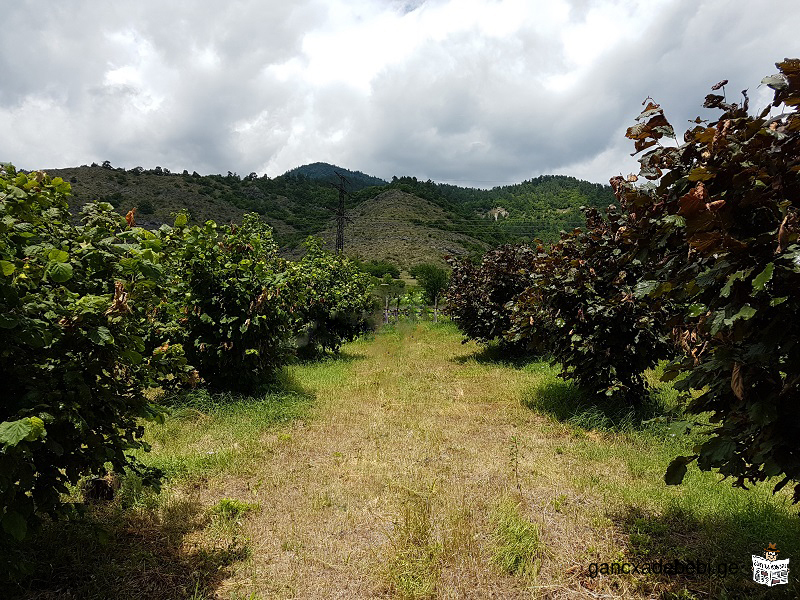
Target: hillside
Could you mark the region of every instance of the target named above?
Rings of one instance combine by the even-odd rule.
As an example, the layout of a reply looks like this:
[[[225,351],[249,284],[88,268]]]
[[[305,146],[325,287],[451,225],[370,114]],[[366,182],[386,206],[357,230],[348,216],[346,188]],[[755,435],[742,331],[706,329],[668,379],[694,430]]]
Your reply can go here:
[[[588,206],[604,209],[616,201],[609,185],[596,184],[566,176],[545,175],[518,184],[487,189],[466,188],[429,181],[422,182],[413,177],[394,178],[387,188],[399,189],[426,199],[442,208],[450,214],[460,230],[472,234],[489,243],[494,244],[538,238],[548,241],[556,240],[560,231],[582,226],[584,221],[580,206]],[[370,188],[360,194],[375,194],[386,188]]]
[[[240,222],[244,213],[254,210],[260,213],[273,228],[278,239],[291,238],[297,234],[297,229],[280,218],[286,199],[276,196],[270,199],[272,206],[260,206],[261,210],[247,206],[246,202],[235,202],[230,197],[230,186],[214,179],[221,176],[201,176],[161,174],[145,171],[110,169],[99,167],[83,166],[72,168],[46,170],[48,174],[71,182],[73,196],[69,203],[76,213],[86,202],[99,201],[110,202],[121,214],[137,206],[136,219],[137,224],[146,227],[157,227],[164,223],[171,223],[176,212],[188,211],[192,222],[201,223],[211,219],[221,223]],[[242,195],[246,200],[249,196],[245,191]]]
[[[59,176],[72,183],[76,213],[87,201],[109,201],[122,214],[137,206],[137,223],[148,228],[171,222],[175,213],[187,210],[193,223],[213,219],[219,222],[240,221],[245,212],[256,212],[273,227],[277,241],[287,256],[297,256],[303,239],[312,234],[335,240],[333,218],[340,196],[329,180],[333,171],[339,171],[350,180],[346,209],[353,221],[346,231],[346,248],[366,259],[387,258],[407,267],[424,259],[439,260],[443,254],[474,254],[502,243],[526,241],[537,237],[546,241],[557,239],[559,231],[583,225],[581,205],[603,208],[614,201],[610,188],[564,176],[544,176],[517,184],[485,190],[419,181],[413,177],[395,177],[388,183],[357,171],[352,171],[323,163],[305,165],[274,178],[253,173],[243,177],[229,171],[226,175],[177,174],[158,167],[147,170],[140,167],[128,170],[106,164],[47,170],[53,176]],[[366,185],[376,181],[381,185]]]
[[[443,255],[463,256],[483,253],[490,246],[471,236],[445,229],[454,225],[448,214],[440,207],[426,200],[400,190],[390,189],[361,203],[350,214],[351,222],[345,228],[345,254],[365,259],[385,260],[408,268],[416,264],[430,262],[444,263]],[[336,229],[332,226],[325,229],[321,235],[331,248],[335,246]]]

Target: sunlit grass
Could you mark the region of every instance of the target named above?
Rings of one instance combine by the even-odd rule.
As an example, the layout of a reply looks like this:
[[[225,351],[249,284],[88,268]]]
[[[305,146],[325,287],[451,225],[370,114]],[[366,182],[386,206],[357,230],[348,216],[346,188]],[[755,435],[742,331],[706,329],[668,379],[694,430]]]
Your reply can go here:
[[[325,598],[330,590],[344,590],[348,597],[481,597],[580,596],[587,589],[598,597],[797,597],[797,583],[768,591],[748,582],[750,554],[760,554],[768,542],[777,542],[783,557],[800,559],[800,520],[785,491],[773,497],[769,483],[744,491],[692,466],[682,486],[666,486],[662,475],[673,456],[691,454],[703,431],[683,432],[680,396],[668,385],[657,383],[657,372],[646,375],[656,388],[638,410],[590,401],[545,361],[505,357],[494,350],[463,343],[453,324],[400,323],[344,347],[342,356],[287,366],[278,384],[256,396],[215,395],[200,391],[170,402],[164,425],[147,425],[152,451],[139,458],[167,471],[167,493],[158,497],[132,478],[124,479],[116,519],[147,519],[154,540],[165,531],[174,531],[166,571],[191,598],[190,585],[197,585],[197,598]],[[606,576],[590,580],[587,573],[590,561],[674,559],[740,563],[744,575],[723,579]],[[148,561],[166,560],[149,546],[151,554],[126,568],[111,564],[121,582],[138,580]],[[193,581],[183,565],[202,571]],[[194,525],[179,529],[176,514]]]
[[[523,516],[520,512],[520,505],[512,500],[506,499],[493,511],[491,519],[495,529],[492,536],[492,562],[506,573],[532,578],[536,576],[546,551],[541,539],[539,526]]]
[[[441,565],[440,561],[443,550],[442,544],[435,536],[430,494],[407,490],[407,495],[402,501],[402,507],[392,524],[392,530],[390,534],[391,553],[385,571],[391,591],[403,598],[419,599],[432,597],[436,591]]]
[[[147,440],[152,446],[150,453],[139,453],[139,458],[149,465],[163,470],[170,481],[183,478],[222,472],[241,473],[271,450],[271,443],[261,440],[265,433],[306,416],[313,405],[313,397],[298,391],[282,391],[266,393],[257,397],[226,394],[213,395],[199,390],[176,400],[168,407],[164,424],[152,424],[147,430]]]

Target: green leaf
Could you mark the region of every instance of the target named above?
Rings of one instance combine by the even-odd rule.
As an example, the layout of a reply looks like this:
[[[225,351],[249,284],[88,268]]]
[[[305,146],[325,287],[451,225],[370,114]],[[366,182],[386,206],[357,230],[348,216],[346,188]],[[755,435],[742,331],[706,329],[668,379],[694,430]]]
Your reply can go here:
[[[52,249],[48,254],[49,260],[56,263],[64,263],[68,262],[69,258],[69,254],[63,250],[57,249]]]
[[[41,348],[50,343],[52,338],[46,331],[42,331],[33,327],[29,327],[23,329],[16,334],[17,340],[34,348]]]
[[[181,213],[176,216],[174,223],[174,227],[179,228],[186,226],[188,222],[188,218],[185,213]]]
[[[732,320],[726,319],[724,310],[719,310],[715,312],[713,317],[711,321],[711,334],[716,335],[724,324],[728,324],[732,323]]]
[[[22,541],[25,537],[27,533],[27,523],[24,517],[15,511],[11,510],[11,511],[6,512],[2,519],[2,524],[3,530],[18,541]]]
[[[779,305],[786,301],[789,298],[786,296],[782,296],[784,297],[780,297],[771,299],[770,304],[771,308]]]
[[[14,447],[21,441],[25,440],[30,433],[34,430],[34,425],[29,418],[24,418],[16,421],[0,423],[0,442],[6,447]]]
[[[143,356],[140,353],[133,350],[126,350],[121,353],[122,357],[126,359],[132,364],[141,364],[143,360]]]
[[[697,167],[691,170],[688,176],[688,180],[693,182],[696,181],[706,181],[714,178],[716,174],[709,172],[707,168],[700,166],[702,167]]]
[[[660,379],[662,381],[666,382],[671,381],[677,378],[682,372],[681,366],[678,364],[671,364],[666,367]]]
[[[51,263],[47,270],[47,274],[51,281],[58,283],[63,283],[71,279],[73,275],[73,267],[68,263]]]
[[[725,298],[729,297],[732,287],[732,286],[735,281],[744,279],[749,273],[749,271],[740,270],[734,273],[729,276],[725,286],[721,289],[720,295]]]
[[[119,264],[123,269],[125,273],[131,273],[136,272],[139,266],[140,262],[139,258],[128,257],[124,257],[119,260]]]
[[[663,218],[664,222],[671,224],[676,227],[685,227],[686,223],[684,218],[680,216],[676,215],[668,215]]]
[[[774,263],[770,262],[762,272],[753,280],[752,284],[754,291],[758,292],[763,290],[767,282],[769,282],[772,278],[774,270]]]
[[[31,426],[31,430],[29,434],[25,437],[25,441],[34,441],[45,435],[45,431],[44,422],[38,417],[34,416],[29,418]]]
[[[729,326],[741,319],[748,320],[756,314],[757,310],[748,304],[746,304],[736,313],[732,316],[723,320],[724,324]],[[712,329],[712,334],[717,332]]]
[[[715,437],[702,444],[701,449],[701,468],[707,463],[715,466],[730,459],[733,455],[736,449],[735,442],[727,438]]]
[[[109,330],[105,326],[101,326],[96,329],[89,332],[88,336],[90,340],[96,344],[101,345],[112,344],[114,343],[114,339]]]
[[[634,293],[637,298],[642,298],[651,294],[652,291],[658,286],[659,282],[654,280],[642,280],[636,284],[634,289]]]
[[[690,305],[688,312],[688,317],[696,317],[707,312],[708,309],[706,305],[698,303]]]
[[[0,314],[0,329],[11,329],[15,327],[19,324],[19,319],[9,314]]]
[[[13,263],[4,260],[0,260],[0,272],[5,276],[9,276],[15,271],[16,267]]]

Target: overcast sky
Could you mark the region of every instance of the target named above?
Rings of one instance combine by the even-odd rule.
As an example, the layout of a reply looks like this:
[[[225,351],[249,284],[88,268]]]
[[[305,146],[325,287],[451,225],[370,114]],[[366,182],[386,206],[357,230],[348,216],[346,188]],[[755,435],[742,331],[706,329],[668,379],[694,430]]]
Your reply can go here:
[[[714,115],[700,106],[711,85],[724,78],[729,101],[748,87],[753,107],[766,106],[770,91],[758,82],[775,71],[775,61],[800,56],[800,0],[231,0],[227,2],[73,0],[58,2],[33,0],[4,2],[0,40],[0,159],[27,169],[64,167],[110,160],[114,166],[197,170],[200,174],[233,172],[278,175],[301,164],[322,161],[385,178],[395,175],[484,187],[517,182],[542,174],[566,174],[605,184],[612,175],[637,171],[631,143],[623,137],[648,94],[662,105],[679,134],[686,129],[688,118]]]

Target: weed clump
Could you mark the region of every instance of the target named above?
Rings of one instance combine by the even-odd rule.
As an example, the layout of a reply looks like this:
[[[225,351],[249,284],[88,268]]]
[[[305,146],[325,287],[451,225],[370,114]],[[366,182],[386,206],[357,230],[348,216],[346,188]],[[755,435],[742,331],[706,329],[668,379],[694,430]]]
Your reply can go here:
[[[520,505],[508,500],[500,504],[493,514],[491,519],[494,526],[494,532],[492,536],[492,562],[504,572],[525,577],[535,577],[538,572],[545,553],[545,547],[541,540],[539,526],[524,517],[520,512]]]
[[[248,503],[232,498],[223,498],[209,510],[211,516],[216,518],[224,522],[238,522],[245,514],[259,509],[260,505],[252,503]]]

